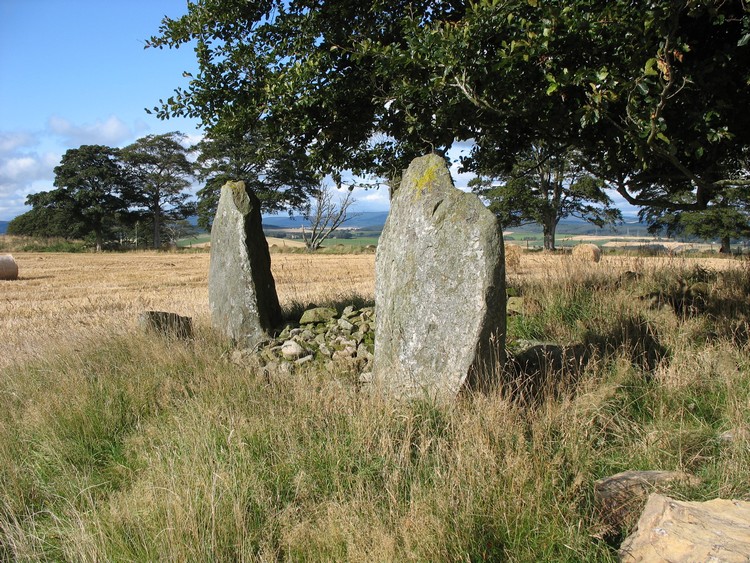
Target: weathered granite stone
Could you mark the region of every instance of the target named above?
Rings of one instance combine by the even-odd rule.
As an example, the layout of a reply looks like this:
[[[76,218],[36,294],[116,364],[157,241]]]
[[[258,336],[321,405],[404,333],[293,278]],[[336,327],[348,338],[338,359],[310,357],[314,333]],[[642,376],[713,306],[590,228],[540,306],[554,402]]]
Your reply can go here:
[[[337,314],[335,309],[323,307],[316,307],[305,311],[300,319],[300,324],[309,324],[313,323],[326,322],[334,318]]]
[[[747,563],[750,559],[750,502],[745,501],[717,499],[705,502],[693,502],[679,501],[657,494],[651,494],[638,522],[636,531],[623,542],[619,553],[621,561],[629,563],[644,562],[692,563],[696,562]]]
[[[270,255],[261,222],[260,202],[254,194],[246,189],[244,182],[229,182],[223,186],[211,234],[209,278],[209,305],[213,325],[234,340],[251,347],[268,338],[268,333],[282,323],[281,311],[271,270]]]
[[[393,193],[390,212],[376,251],[376,335],[373,375],[375,383],[390,393],[402,397],[454,397],[464,386],[483,389],[493,385],[494,363],[503,360],[505,333],[505,297],[502,231],[496,217],[484,206],[476,195],[460,191],[454,187],[444,159],[434,154],[414,160],[405,173],[400,188]]]
[[[663,493],[668,491],[669,487],[674,484],[689,485],[696,485],[700,482],[698,478],[692,475],[678,471],[644,470],[630,470],[597,480],[594,484],[594,500],[602,523],[605,527],[602,535],[617,534],[624,528],[631,527],[637,520],[650,493],[657,492]]]

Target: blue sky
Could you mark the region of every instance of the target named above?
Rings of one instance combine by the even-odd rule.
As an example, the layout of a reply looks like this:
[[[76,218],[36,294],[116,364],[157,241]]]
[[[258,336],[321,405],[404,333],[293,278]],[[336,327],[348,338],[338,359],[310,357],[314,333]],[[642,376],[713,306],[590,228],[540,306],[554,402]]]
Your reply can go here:
[[[184,84],[183,71],[196,72],[193,49],[144,49],[145,40],[156,33],[163,16],[177,17],[186,12],[186,0],[131,0],[117,2],[105,0],[0,0],[0,220],[8,220],[29,209],[23,205],[28,194],[53,188],[54,170],[66,150],[86,144],[99,144],[122,147],[145,135],[180,130],[196,142],[201,136],[195,120],[181,119],[160,120],[143,109],[157,105],[160,99],[169,97],[175,88]],[[357,208],[361,211],[387,209],[387,190],[356,191]]]
[[[163,15],[178,16],[185,11],[185,0],[130,0],[123,2],[84,0],[0,0],[0,220],[6,220],[26,210],[23,204],[28,194],[52,188],[53,170],[66,150],[85,144],[124,146],[145,135],[179,130],[195,138],[199,135],[195,122],[182,119],[163,122],[145,112],[144,107],[153,107],[183,82],[182,71],[195,69],[193,50],[144,50],[144,40],[156,33]]]

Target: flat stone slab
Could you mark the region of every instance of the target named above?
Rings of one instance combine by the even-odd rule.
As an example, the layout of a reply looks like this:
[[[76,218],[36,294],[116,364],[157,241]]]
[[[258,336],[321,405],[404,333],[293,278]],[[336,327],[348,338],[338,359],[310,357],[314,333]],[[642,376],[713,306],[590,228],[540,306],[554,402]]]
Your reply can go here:
[[[390,212],[377,248],[375,301],[377,314],[373,378],[376,385],[399,397],[438,397],[453,398],[463,387],[488,388],[494,383],[494,363],[504,360],[505,324],[505,290],[502,231],[497,219],[474,194],[462,192],[454,187],[444,159],[434,153],[414,160],[405,173],[401,185],[393,194]]]
[[[638,522],[636,531],[623,542],[619,552],[620,560],[627,563],[650,562],[688,563],[701,562],[730,563],[747,563],[750,559],[750,501],[717,499],[705,502],[678,501],[659,494],[651,494]]]
[[[213,326],[238,343],[251,347],[268,338],[271,331],[281,323],[281,311],[271,270],[270,252],[263,231],[259,199],[241,182],[229,182],[223,186],[211,234],[209,277],[209,305]]]
[[[625,527],[632,526],[637,520],[649,495],[654,492],[665,493],[671,485],[677,484],[686,485],[699,485],[700,481],[697,477],[680,471],[646,470],[628,470],[596,481],[594,485],[594,499],[599,514],[608,531],[614,533],[618,533]]]

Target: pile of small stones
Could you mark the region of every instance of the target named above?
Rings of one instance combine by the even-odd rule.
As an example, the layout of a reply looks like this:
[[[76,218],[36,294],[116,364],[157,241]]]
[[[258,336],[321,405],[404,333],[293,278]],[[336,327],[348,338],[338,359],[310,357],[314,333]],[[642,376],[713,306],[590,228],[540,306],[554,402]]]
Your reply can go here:
[[[316,307],[306,309],[297,323],[288,323],[278,335],[255,350],[236,350],[232,356],[232,361],[239,364],[245,363],[248,357],[255,357],[267,370],[291,372],[309,364],[316,363],[323,366],[332,373],[358,375],[368,372],[373,358],[375,313],[373,307],[366,307],[358,309],[353,306],[346,306],[340,315],[334,308]]]

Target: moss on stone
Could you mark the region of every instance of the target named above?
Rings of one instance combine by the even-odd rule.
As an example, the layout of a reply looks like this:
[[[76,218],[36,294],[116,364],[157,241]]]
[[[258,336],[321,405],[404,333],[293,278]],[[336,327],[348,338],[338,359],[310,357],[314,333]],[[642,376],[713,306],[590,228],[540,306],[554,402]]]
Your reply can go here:
[[[231,191],[232,197],[235,205],[241,214],[246,215],[250,212],[251,208],[250,200],[247,194],[245,183],[241,181],[235,182],[226,182],[225,187]]]

